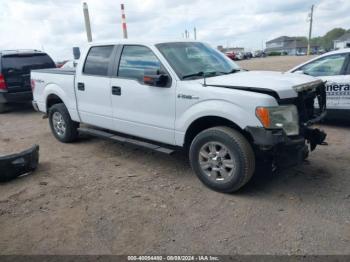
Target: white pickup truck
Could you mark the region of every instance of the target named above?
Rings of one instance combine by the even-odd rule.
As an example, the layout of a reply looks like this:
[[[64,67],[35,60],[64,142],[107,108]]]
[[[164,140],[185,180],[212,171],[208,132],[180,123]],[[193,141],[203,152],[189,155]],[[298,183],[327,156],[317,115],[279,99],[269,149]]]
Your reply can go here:
[[[326,134],[309,126],[324,118],[326,107],[325,83],[310,76],[286,73],[242,70],[233,62],[216,50],[201,42],[139,42],[121,41],[116,43],[90,44],[82,54],[76,70],[70,71],[60,69],[36,70],[31,72],[31,80],[34,97],[33,105],[35,109],[48,115],[51,128],[54,135],[60,142],[73,142],[81,132],[127,143],[137,144],[165,153],[170,153],[177,149],[181,149],[188,154],[192,168],[201,181],[210,188],[222,192],[234,192],[247,183],[253,174],[257,163],[264,162],[274,166],[290,165],[299,163],[308,156],[308,143],[312,150],[324,141]]]

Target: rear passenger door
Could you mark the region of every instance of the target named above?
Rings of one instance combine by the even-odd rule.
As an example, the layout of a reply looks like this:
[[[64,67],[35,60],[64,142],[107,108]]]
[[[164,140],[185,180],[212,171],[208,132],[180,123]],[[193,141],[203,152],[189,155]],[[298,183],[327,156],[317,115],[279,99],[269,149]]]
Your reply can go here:
[[[297,70],[302,70],[305,74],[313,76],[321,79],[326,81],[327,101],[327,109],[350,109],[350,89],[349,58],[349,53],[342,53],[340,54],[335,54],[323,57],[303,66]]]
[[[82,72],[77,73],[77,77],[75,82],[75,86],[77,97],[78,108],[80,116],[82,122],[85,123],[109,129],[113,129],[113,113],[111,101],[110,82],[111,68],[115,52],[115,45],[108,45],[106,46],[95,46],[90,48],[87,55],[83,66],[79,68]]]
[[[174,143],[175,100],[175,81],[171,81],[171,76],[166,70],[158,56],[148,47],[141,45],[126,45],[119,49],[117,57],[121,57],[116,63],[116,68],[115,73],[111,80],[112,101],[115,130],[121,132],[148,139],[170,144]],[[143,83],[143,78],[146,72],[151,71],[160,71],[168,75],[170,79],[167,87],[148,86]]]

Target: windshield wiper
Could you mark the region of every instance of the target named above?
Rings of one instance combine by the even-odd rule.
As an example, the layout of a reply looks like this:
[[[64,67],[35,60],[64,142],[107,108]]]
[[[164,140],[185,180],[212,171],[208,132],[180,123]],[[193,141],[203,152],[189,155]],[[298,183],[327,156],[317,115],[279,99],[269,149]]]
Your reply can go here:
[[[221,72],[219,73],[226,74],[230,74],[235,73],[241,71],[241,69],[233,69],[228,72]]]
[[[214,72],[205,72],[201,71],[196,73],[195,73],[182,76],[182,80],[183,79],[199,76],[208,77],[212,76],[216,76],[218,72],[212,71]]]
[[[202,71],[195,73],[182,76],[182,80],[183,79],[199,76],[204,76],[204,72]]]
[[[182,79],[185,79],[193,77],[197,77],[197,76],[201,77],[201,76],[205,77],[216,76],[220,74],[223,75],[235,73],[243,70],[239,69],[232,69],[231,71],[227,72],[218,72],[212,71],[214,72],[206,72],[200,71],[196,73],[186,75],[182,76]]]

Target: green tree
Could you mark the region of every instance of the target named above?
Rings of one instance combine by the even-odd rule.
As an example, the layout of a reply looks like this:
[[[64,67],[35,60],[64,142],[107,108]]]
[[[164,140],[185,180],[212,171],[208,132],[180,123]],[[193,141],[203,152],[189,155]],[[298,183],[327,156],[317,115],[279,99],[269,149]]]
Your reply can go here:
[[[334,28],[328,32],[322,37],[316,37],[311,39],[311,44],[313,45],[317,45],[324,49],[328,50],[333,48],[333,40],[334,40],[340,37],[347,32],[349,32],[350,30],[346,30],[342,28]]]

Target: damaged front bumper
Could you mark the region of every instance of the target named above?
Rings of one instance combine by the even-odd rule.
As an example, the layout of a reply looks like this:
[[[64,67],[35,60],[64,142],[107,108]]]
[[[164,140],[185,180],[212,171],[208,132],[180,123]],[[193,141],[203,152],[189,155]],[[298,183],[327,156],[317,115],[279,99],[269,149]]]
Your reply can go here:
[[[303,130],[302,135],[290,137],[282,130],[269,130],[259,127],[247,127],[245,130],[252,138],[256,156],[258,160],[262,160],[263,162],[272,161],[277,167],[286,167],[300,164],[308,155],[309,151],[307,141],[310,145],[310,150],[313,151],[317,145],[323,144],[326,137],[326,135],[322,130],[305,127]]]
[[[326,133],[316,128],[310,127],[314,124],[322,120],[326,115],[326,90],[325,83],[321,81],[317,81],[294,87],[298,93],[297,97],[288,99],[278,99],[278,105],[295,105],[298,110],[300,132],[298,136],[287,136],[283,129],[270,130],[259,127],[248,127],[244,130],[249,134],[252,139],[257,159],[265,161],[271,161],[278,167],[283,167],[297,165],[307,158],[309,151],[313,151],[317,145],[323,145],[326,138]],[[315,104],[319,104],[316,109]]]
[[[5,182],[13,179],[19,176],[33,171],[37,168],[39,159],[39,145],[35,145],[29,149],[17,154],[14,154],[0,157],[0,182]]]

